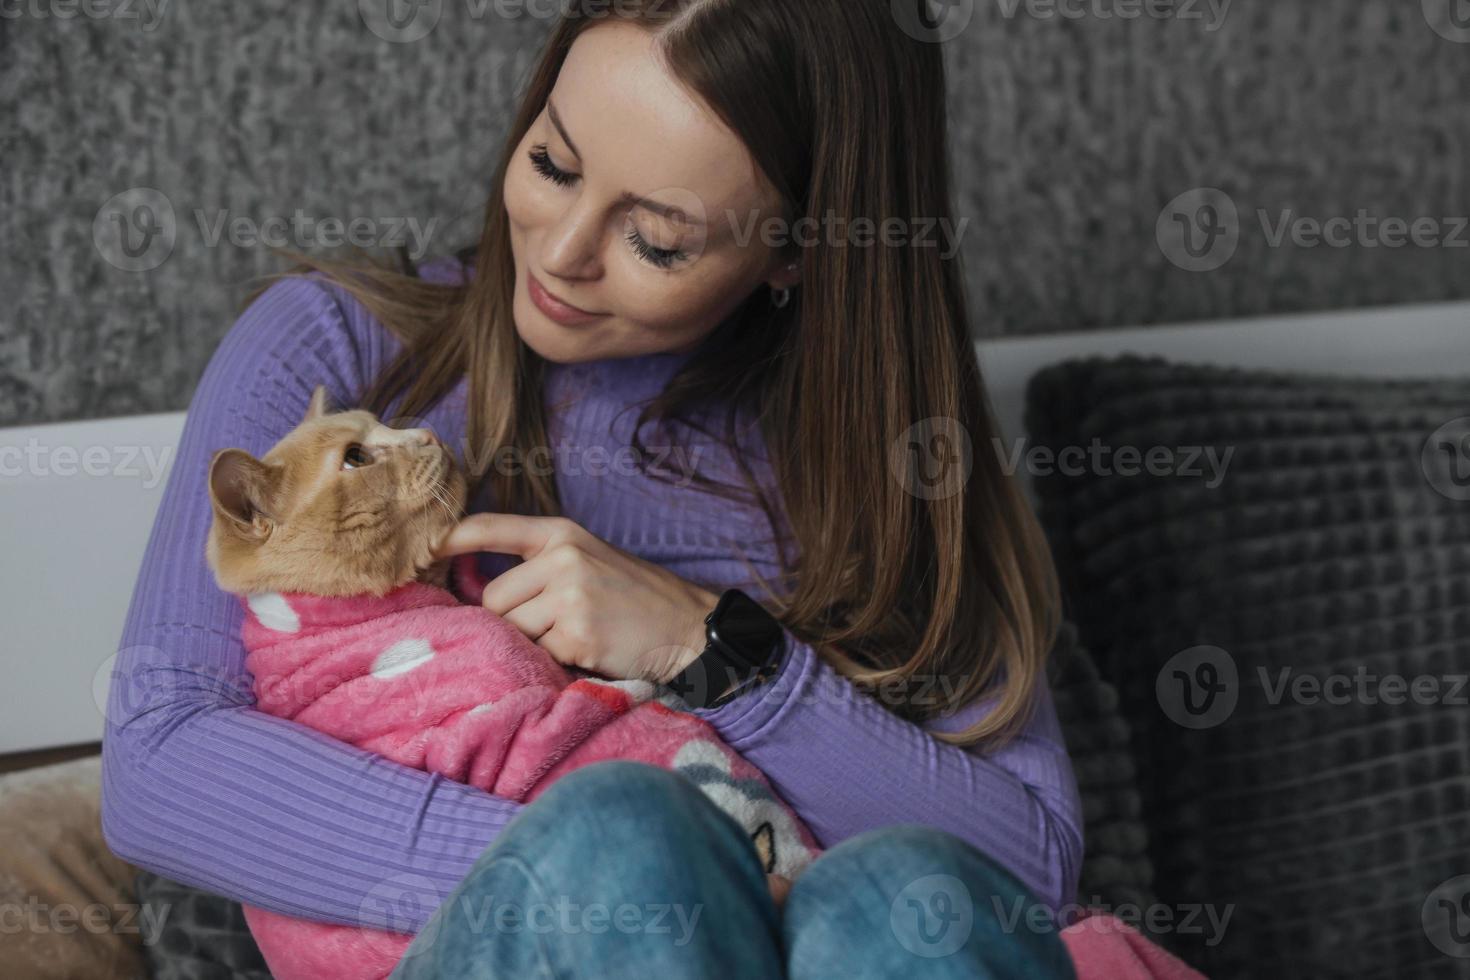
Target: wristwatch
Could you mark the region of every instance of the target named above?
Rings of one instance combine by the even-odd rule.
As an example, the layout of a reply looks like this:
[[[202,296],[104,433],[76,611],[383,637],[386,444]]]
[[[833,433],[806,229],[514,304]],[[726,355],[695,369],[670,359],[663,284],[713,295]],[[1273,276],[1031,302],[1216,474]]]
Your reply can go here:
[[[716,708],[734,698],[752,681],[763,681],[778,670],[784,645],[782,627],[775,617],[741,590],[732,588],[724,591],[714,609],[705,617],[706,645],[701,655],[666,684],[693,708]]]

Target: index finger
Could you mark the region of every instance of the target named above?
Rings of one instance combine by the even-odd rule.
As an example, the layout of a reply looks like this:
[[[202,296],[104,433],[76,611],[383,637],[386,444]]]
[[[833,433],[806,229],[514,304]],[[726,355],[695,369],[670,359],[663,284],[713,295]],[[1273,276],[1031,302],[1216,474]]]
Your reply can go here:
[[[481,513],[465,518],[435,548],[435,558],[441,559],[469,553],[492,552],[517,555],[527,559],[539,553],[550,542],[556,527],[556,518],[493,513]]]

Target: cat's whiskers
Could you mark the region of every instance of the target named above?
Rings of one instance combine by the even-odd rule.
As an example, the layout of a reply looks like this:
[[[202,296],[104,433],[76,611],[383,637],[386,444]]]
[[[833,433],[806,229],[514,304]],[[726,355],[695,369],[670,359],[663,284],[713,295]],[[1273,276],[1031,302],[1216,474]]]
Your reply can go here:
[[[456,510],[447,494],[449,489],[437,480],[430,483],[428,489],[434,501],[443,508],[447,520],[452,524],[457,520]]]

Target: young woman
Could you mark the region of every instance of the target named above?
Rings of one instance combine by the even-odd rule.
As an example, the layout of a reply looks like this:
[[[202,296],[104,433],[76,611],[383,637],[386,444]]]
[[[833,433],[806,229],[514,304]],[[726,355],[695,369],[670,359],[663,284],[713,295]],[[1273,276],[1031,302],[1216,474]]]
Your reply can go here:
[[[199,385],[138,583],[114,679],[105,754],[104,829],[117,854],[157,873],[284,913],[419,933],[402,976],[699,975],[1070,975],[1061,942],[1020,912],[1029,902],[1055,910],[1072,900],[1082,847],[1077,791],[1042,671],[1057,616],[1054,572],[1034,519],[989,446],[993,430],[969,333],[960,269],[934,231],[951,227],[941,48],[906,31],[891,0],[587,0],[555,27],[510,133],[474,258],[400,271],[330,265],[272,284],[229,332]],[[774,674],[697,713],[766,775],[828,850],[793,883],[767,879],[734,823],[678,776],[630,762],[604,763],[569,775],[528,807],[409,769],[252,710],[239,635],[239,604],[213,587],[204,564],[209,456],[227,445],[262,453],[297,422],[318,382],[338,401],[418,420],[462,446],[482,491],[444,551],[513,555],[484,600],[562,661],[617,678],[674,679],[704,648],[703,621],[725,589],[742,588],[776,617],[782,640]],[[512,929],[485,903],[558,906],[640,909],[638,917]]]

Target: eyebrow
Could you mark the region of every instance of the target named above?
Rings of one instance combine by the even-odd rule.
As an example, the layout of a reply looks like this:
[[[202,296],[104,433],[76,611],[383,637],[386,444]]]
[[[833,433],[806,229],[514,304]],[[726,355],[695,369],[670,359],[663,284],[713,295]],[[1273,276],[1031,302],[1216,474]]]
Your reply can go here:
[[[625,191],[619,197],[617,203],[643,208],[670,219],[683,220],[693,225],[703,225],[704,222],[689,214],[681,208],[663,203]],[[581,154],[565,128],[554,105],[548,96],[547,103],[547,112],[552,123],[573,154],[581,161]]]
[[[554,105],[548,96],[547,103],[547,110],[551,121],[561,136],[573,153],[580,159],[581,155],[574,142],[566,130]]]

